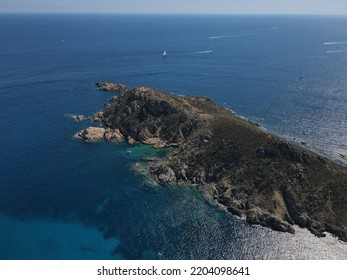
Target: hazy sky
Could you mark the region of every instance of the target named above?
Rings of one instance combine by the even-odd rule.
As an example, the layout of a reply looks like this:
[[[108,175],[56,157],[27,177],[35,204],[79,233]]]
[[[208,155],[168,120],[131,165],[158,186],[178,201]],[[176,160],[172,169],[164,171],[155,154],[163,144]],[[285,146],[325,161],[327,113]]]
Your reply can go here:
[[[347,14],[347,0],[0,0],[0,12],[100,12],[123,13],[209,13],[258,14]]]

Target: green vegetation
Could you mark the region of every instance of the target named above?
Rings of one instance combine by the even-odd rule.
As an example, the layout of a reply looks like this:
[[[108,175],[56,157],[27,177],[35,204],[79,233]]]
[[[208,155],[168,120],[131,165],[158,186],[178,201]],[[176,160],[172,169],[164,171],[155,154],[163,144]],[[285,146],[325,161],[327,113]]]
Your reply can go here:
[[[211,196],[225,209],[234,214],[245,217],[248,222],[265,226],[280,231],[294,232],[293,224],[305,227],[318,236],[323,236],[326,231],[333,233],[342,240],[347,241],[347,169],[332,162],[316,154],[289,143],[263,131],[255,124],[239,118],[224,108],[215,104],[205,97],[179,97],[148,88],[139,88],[127,91],[104,111],[104,121],[110,128],[118,128],[125,137],[130,136],[136,140],[145,143],[156,143],[160,140],[161,146],[168,147],[172,145],[179,147],[161,161],[152,163],[148,170],[157,181],[165,184],[182,182],[193,185],[205,191]]]

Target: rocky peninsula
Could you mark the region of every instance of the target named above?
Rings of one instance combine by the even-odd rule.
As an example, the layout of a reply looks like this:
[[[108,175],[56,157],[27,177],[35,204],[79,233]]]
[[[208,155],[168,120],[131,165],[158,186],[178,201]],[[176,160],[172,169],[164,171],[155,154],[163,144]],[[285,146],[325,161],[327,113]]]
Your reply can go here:
[[[166,158],[149,162],[149,166],[139,168],[161,184],[187,184],[202,190],[217,204],[223,209],[244,219],[251,224],[257,224],[280,231],[294,233],[294,225],[307,228],[316,235],[322,237],[328,232],[347,242],[347,169],[319,155],[289,143],[262,130],[258,125],[243,119],[205,97],[180,97],[147,87],[128,89],[122,87],[119,96],[113,99],[98,116],[106,128],[89,128],[77,133],[85,142],[93,142],[103,138],[109,141],[119,141],[126,138],[129,143],[139,142],[160,148],[177,147]]]

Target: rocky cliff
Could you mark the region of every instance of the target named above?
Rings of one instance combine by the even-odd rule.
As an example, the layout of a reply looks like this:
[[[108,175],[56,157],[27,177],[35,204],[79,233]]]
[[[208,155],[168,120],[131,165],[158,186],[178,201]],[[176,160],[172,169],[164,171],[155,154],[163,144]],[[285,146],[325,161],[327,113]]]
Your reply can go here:
[[[293,224],[305,227],[318,236],[324,236],[324,232],[329,232],[337,236],[342,240],[347,241],[347,169],[311,152],[288,143],[261,130],[257,125],[240,118],[224,108],[215,104],[205,97],[180,97],[149,88],[141,87],[121,92],[103,112],[102,119],[110,131],[116,131],[123,137],[147,144],[153,145],[159,148],[173,146],[177,147],[167,158],[151,163],[148,172],[158,182],[164,184],[185,183],[201,189],[211,196],[223,209],[246,219],[249,223],[262,225],[276,230],[294,233]]]

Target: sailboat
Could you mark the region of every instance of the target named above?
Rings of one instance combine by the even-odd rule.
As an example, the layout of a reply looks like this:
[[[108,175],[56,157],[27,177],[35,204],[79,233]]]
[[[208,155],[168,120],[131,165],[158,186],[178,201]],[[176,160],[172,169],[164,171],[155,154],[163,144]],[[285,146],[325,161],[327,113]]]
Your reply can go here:
[[[167,53],[165,49],[162,55],[164,56],[162,57],[165,57],[167,56]]]

